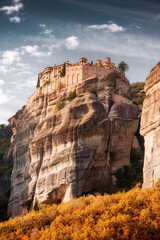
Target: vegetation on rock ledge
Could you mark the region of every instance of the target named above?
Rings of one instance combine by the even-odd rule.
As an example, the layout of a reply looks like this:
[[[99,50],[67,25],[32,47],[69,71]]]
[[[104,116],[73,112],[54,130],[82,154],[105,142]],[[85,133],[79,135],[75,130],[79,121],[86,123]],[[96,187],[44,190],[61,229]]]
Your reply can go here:
[[[55,107],[55,113],[56,113],[64,107],[64,103],[61,101],[57,101]]]
[[[87,92],[93,94],[97,96],[97,91],[94,89],[87,89]]]
[[[68,99],[71,103],[72,100],[76,98],[76,93],[77,92],[74,91],[70,92],[70,93],[68,97]]]

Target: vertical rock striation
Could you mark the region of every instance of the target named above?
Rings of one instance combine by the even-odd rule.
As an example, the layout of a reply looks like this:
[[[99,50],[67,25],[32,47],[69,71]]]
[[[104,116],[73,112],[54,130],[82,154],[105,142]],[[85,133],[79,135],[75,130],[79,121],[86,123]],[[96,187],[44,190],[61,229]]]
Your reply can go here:
[[[160,137],[159,139],[160,133],[160,62],[150,71],[149,75],[146,80],[145,87],[146,97],[143,104],[141,123],[141,135],[143,135],[145,140],[145,155],[143,173],[143,185],[145,188],[149,188],[155,185],[155,184],[158,180],[160,177],[160,157],[159,159],[160,151]]]
[[[110,185],[114,178],[114,172],[119,168],[130,163],[130,151],[133,138],[138,126],[138,117],[139,111],[137,107],[132,104],[129,82],[120,70],[115,69],[110,71],[102,78],[94,76],[85,80],[74,87],[42,93],[38,89],[28,101],[26,106],[15,115],[12,119],[12,126],[14,134],[13,139],[14,143],[13,158],[14,163],[12,177],[11,195],[8,208],[8,213],[13,217],[26,212],[34,198],[41,203],[58,203],[62,201],[67,201],[74,197],[78,197],[83,194],[103,185]],[[68,97],[69,93],[74,90],[77,96],[73,101],[69,102]],[[55,113],[55,108],[57,102],[63,104],[63,108]]]

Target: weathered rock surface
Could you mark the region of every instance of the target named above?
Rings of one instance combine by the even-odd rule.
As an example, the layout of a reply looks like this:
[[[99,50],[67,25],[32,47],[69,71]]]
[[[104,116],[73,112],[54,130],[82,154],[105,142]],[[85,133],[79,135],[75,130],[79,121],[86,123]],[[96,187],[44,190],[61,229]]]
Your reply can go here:
[[[145,156],[144,160],[143,179],[143,186],[146,188],[153,187],[160,177],[160,122],[160,61],[150,72],[150,73],[146,80],[145,87],[146,97],[143,104],[142,114],[141,125],[141,135],[143,135],[145,140]]]
[[[14,134],[14,149],[13,153],[14,165],[12,177],[11,195],[8,208],[8,213],[13,217],[26,212],[33,199],[37,199],[41,203],[57,203],[61,201],[66,201],[74,197],[78,197],[84,193],[87,193],[96,188],[103,185],[110,185],[113,178],[114,170],[130,163],[130,151],[133,138],[138,126],[138,117],[139,111],[137,107],[132,104],[129,83],[122,72],[116,69],[110,70],[105,78],[98,78],[94,76],[78,84],[74,89],[70,88],[65,88],[60,90],[41,93],[41,89],[37,90],[28,101],[26,106],[15,115],[12,119],[12,125]],[[55,106],[57,101],[61,101],[65,104],[64,108],[55,113]],[[69,92],[75,90],[77,97],[69,103],[68,98]],[[93,89],[96,90],[97,96],[91,93]]]

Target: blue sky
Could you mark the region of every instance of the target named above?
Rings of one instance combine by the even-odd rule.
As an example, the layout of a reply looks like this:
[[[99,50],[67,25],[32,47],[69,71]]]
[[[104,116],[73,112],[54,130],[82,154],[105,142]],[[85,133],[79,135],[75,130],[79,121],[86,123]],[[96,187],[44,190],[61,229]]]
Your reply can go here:
[[[152,67],[160,60],[160,4],[159,0],[93,0],[0,0],[0,123],[5,123],[20,107],[26,103],[28,97],[34,92],[38,73],[42,71],[45,67],[63,63],[64,61],[68,60],[72,63],[77,62],[79,58],[83,56],[87,57],[89,61],[99,59],[104,60],[105,57],[111,57],[113,62],[117,64],[123,60],[129,65],[129,70],[126,74],[130,82],[144,81]]]

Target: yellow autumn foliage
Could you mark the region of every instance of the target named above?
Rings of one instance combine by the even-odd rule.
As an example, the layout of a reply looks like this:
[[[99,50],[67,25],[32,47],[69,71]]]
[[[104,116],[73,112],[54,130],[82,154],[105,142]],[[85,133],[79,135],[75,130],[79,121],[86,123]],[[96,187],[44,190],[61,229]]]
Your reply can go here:
[[[27,215],[19,218],[11,219],[6,222],[0,224],[0,240],[80,240],[160,240],[160,187],[156,186],[155,188],[147,190],[143,190],[137,187],[126,193],[124,192],[120,192],[116,194],[109,195],[107,194],[102,196],[97,194],[97,196],[82,197],[78,199],[74,199],[67,203],[62,203],[59,205],[46,206],[46,205],[41,206],[39,212],[32,211]]]

